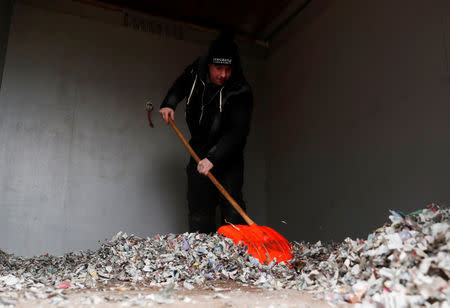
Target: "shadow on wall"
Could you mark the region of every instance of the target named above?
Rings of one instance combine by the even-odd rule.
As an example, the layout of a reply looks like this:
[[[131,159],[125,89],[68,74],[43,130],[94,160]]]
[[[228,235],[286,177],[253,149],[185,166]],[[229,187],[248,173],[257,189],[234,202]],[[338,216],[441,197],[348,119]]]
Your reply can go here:
[[[2,83],[3,71],[6,53],[10,27],[12,8],[12,0],[2,0],[0,3],[0,88],[1,90]]]
[[[305,31],[311,23],[319,18],[323,14],[324,14],[329,7],[333,6],[336,0],[312,0],[300,13],[289,23],[287,27],[282,30],[270,43],[269,55],[277,51],[279,47],[285,46],[287,42],[295,37],[292,33],[293,30],[297,36],[299,28]],[[297,18],[300,16],[302,18]]]

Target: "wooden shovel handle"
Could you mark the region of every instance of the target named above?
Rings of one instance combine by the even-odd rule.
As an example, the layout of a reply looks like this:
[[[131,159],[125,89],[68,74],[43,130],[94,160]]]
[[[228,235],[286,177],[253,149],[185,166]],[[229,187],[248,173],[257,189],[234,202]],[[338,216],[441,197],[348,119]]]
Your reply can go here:
[[[213,183],[217,188],[230,203],[243,218],[249,226],[254,223],[245,212],[239,205],[225,189],[218,181],[211,172],[208,172],[207,176]],[[179,130],[171,118],[169,116],[169,123],[190,153],[196,162],[199,163],[200,159]]]

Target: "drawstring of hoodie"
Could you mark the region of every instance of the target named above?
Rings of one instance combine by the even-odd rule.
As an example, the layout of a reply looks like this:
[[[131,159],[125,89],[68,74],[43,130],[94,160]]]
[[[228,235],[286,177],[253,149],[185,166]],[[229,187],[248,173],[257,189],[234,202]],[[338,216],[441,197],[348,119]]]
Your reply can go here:
[[[198,75],[196,74],[193,85],[190,92],[189,96],[187,100],[187,105],[189,104],[191,97],[193,93],[193,91],[195,87]]]
[[[203,116],[204,108],[204,107],[210,103],[211,103],[215,96],[219,93],[219,112],[222,113],[223,109],[223,94],[222,92],[224,88],[224,86],[223,85],[220,89],[207,104],[204,104],[203,100],[206,86],[204,82],[200,79],[200,80],[203,84],[204,87],[202,95],[201,114],[200,113],[199,123],[200,125]],[[189,105],[198,77],[198,73],[197,75],[196,73],[194,81],[189,94],[186,105]]]
[[[222,111],[222,94],[223,86],[220,90],[220,94],[219,105],[219,110],[221,114]]]
[[[203,116],[205,106],[209,105],[214,99],[217,94],[219,94],[219,112],[221,113],[223,108],[223,104],[222,91],[224,87],[223,85],[213,96],[209,101],[208,103],[204,103],[203,98],[204,100],[204,92],[203,90],[201,105],[201,111],[199,120],[199,124],[201,123]]]

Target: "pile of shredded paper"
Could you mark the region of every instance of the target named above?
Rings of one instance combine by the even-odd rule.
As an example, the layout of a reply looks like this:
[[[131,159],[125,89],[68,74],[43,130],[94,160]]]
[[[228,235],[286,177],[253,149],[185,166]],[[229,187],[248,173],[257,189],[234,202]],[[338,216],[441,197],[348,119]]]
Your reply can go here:
[[[333,303],[348,302],[361,304],[365,307],[449,307],[450,248],[449,209],[432,205],[427,208],[407,215],[397,211],[391,211],[390,222],[371,233],[366,240],[346,238],[341,244],[303,243],[293,243],[294,258],[287,264],[274,262],[262,265],[230,240],[218,234],[212,235],[193,233],[160,235],[145,239],[120,232],[96,251],[71,252],[59,257],[49,255],[27,258],[6,254],[0,250],[0,306],[14,306],[22,295],[27,299],[39,299],[52,297],[55,303],[62,295],[61,290],[67,289],[102,288],[124,284],[142,287],[200,288],[209,280],[234,280],[268,289],[295,289],[308,291]]]

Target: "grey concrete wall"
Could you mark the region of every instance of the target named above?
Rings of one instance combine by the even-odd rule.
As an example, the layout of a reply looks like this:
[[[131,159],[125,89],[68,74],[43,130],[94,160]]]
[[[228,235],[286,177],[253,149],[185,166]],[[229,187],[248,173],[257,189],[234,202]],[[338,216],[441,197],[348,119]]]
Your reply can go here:
[[[149,128],[144,109],[144,102],[150,98],[158,108],[168,88],[185,66],[207,50],[206,45],[161,38],[127,28],[17,3],[14,10],[0,102],[0,249],[22,255],[30,255],[48,252],[56,254],[79,249],[96,248],[99,243],[121,230],[141,236],[151,236],[157,233],[185,232],[187,228],[185,165],[188,159],[187,152],[172,130],[154,115],[155,129]],[[262,222],[265,218],[264,176],[265,172],[264,157],[259,147],[258,132],[259,126],[254,124],[248,146],[245,193],[251,215]],[[244,58],[248,78],[258,94],[261,77],[261,60]],[[181,130],[188,136],[184,120],[184,107],[177,108],[176,119]],[[256,106],[255,116],[261,113]]]
[[[2,82],[4,62],[6,53],[9,33],[10,23],[12,11],[13,4],[12,0],[4,0],[0,2],[0,87],[1,89]]]
[[[450,120],[450,79],[449,66],[450,34],[450,2],[442,0],[429,2],[419,0],[389,1],[362,1],[358,0],[330,1],[316,0],[275,40],[268,64],[268,109],[272,120],[269,129],[267,188],[268,192],[269,224],[291,239],[312,241],[321,240],[342,240],[348,236],[365,236],[386,221],[389,208],[409,212],[434,202],[448,206],[450,199]]]

